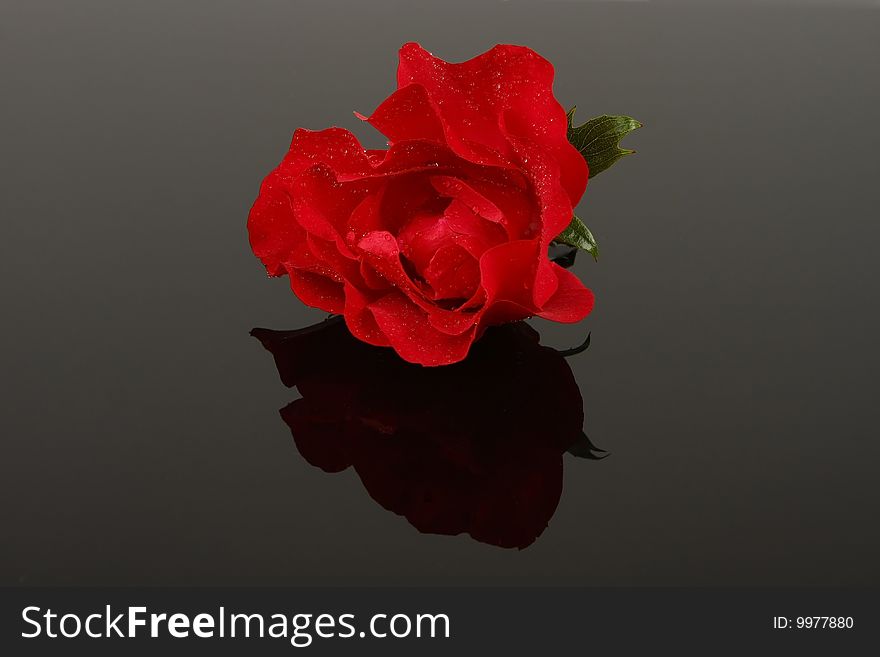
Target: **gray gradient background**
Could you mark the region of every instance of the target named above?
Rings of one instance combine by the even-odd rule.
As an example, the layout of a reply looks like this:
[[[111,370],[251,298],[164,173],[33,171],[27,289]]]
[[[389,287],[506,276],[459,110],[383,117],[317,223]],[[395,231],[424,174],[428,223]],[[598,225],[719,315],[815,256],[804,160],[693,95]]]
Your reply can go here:
[[[878,502],[878,264],[880,11],[873,2],[318,2],[264,1],[53,2],[1,0],[0,5],[0,292],[3,298],[0,331],[0,582],[34,584],[232,584],[267,583],[695,585],[880,584]],[[588,433],[613,456],[600,463],[566,460],[566,485],[559,509],[542,537],[526,551],[504,551],[461,537],[426,536],[370,500],[353,471],[329,476],[305,463],[276,412],[293,397],[280,383],[269,355],[247,334],[250,327],[296,328],[321,317],[292,298],[284,280],[268,280],[248,249],[244,223],[262,177],[281,158],[295,127],[348,126],[374,147],[383,141],[350,113],[370,111],[393,89],[397,47],[411,39],[449,60],[466,59],[501,41],[530,45],[555,63],[559,99],[582,115],[629,113],[647,125],[627,141],[640,152],[591,183],[579,209],[604,249],[600,264],[580,260],[575,270],[597,294],[596,312],[580,326],[545,328],[545,343],[567,347],[592,330],[591,351],[572,361],[584,396]]]

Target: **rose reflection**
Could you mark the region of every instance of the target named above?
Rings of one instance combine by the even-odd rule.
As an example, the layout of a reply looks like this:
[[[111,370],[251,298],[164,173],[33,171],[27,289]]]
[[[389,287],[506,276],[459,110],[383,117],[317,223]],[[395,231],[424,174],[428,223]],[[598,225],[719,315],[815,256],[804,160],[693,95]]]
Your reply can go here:
[[[404,516],[421,532],[454,535],[466,532],[476,540],[498,546],[524,548],[541,535],[557,507],[562,489],[564,452],[595,459],[597,451],[582,432],[584,403],[564,353],[539,345],[539,334],[522,321],[490,329],[464,362],[440,368],[426,368],[404,362],[390,350],[371,347],[351,337],[343,322],[336,319],[295,332],[255,329],[251,332],[273,355],[283,384],[297,388],[301,396],[280,411],[302,456],[311,464],[331,473],[354,467],[371,497],[388,510]]]

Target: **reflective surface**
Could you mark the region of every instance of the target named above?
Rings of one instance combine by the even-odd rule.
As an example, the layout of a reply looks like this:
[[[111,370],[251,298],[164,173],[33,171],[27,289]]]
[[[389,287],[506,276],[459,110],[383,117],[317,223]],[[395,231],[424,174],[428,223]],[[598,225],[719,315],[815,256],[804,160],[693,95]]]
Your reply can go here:
[[[413,367],[388,350],[365,345],[352,337],[340,317],[321,324],[293,331],[253,330],[252,334],[273,354],[282,382],[303,395],[279,411],[304,459],[330,474],[353,467],[372,498],[386,509],[404,516],[419,532],[454,535],[466,533],[478,541],[502,547],[526,548],[543,532],[556,509],[562,491],[564,454],[568,451],[596,459],[601,458],[583,432],[583,402],[571,370],[560,352],[539,345],[539,335],[524,322],[490,329],[462,364],[438,368]]]
[[[269,583],[696,585],[880,584],[876,425],[880,279],[877,166],[880,11],[850,3],[777,4],[528,2],[361,3],[321,2],[113,2],[6,2],[0,24],[0,181],[2,322],[0,326],[0,446],[0,580],[6,583],[227,584]],[[467,537],[426,534],[369,498],[354,465],[331,476],[304,460],[278,410],[292,401],[269,356],[249,332],[255,326],[289,330],[324,319],[293,299],[283,280],[268,280],[248,248],[244,221],[262,178],[284,153],[294,128],[343,125],[375,147],[382,141],[350,113],[371,111],[393,87],[396,48],[411,39],[450,59],[465,59],[497,42],[527,43],[556,64],[556,95],[580,114],[629,113],[646,124],[625,144],[639,151],[590,183],[578,211],[601,243],[602,260],[579,259],[573,269],[597,294],[596,310],[581,326],[537,325],[543,344],[564,350],[593,332],[590,350],[568,361],[583,398],[588,435],[612,456],[597,463],[564,456],[563,493],[545,531],[527,550],[503,549]],[[546,437],[552,441],[556,421],[548,417]]]

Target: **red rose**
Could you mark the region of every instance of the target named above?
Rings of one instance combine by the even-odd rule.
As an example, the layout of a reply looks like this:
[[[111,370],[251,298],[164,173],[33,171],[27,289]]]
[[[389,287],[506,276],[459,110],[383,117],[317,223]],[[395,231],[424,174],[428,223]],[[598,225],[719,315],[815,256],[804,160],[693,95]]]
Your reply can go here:
[[[265,180],[247,221],[251,246],[272,276],[289,275],[292,290],[304,303],[343,316],[351,333],[369,344],[393,347],[405,360],[426,365],[443,365],[462,360],[487,326],[535,316],[562,322],[578,322],[592,310],[593,296],[574,275],[548,260],[549,242],[566,228],[587,184],[588,170],[583,156],[567,141],[565,112],[552,93],[553,67],[529,48],[502,44],[466,63],[448,64],[411,42],[401,49],[397,89],[367,120],[390,140],[388,151],[365,150],[352,133],[338,127],[316,132],[297,130],[285,159]]]

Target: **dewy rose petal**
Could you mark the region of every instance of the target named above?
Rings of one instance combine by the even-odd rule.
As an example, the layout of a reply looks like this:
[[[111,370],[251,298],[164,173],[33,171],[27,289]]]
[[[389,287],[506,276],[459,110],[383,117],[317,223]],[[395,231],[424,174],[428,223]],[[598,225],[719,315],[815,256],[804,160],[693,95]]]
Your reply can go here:
[[[579,322],[593,309],[593,295],[576,277],[548,260],[548,244],[567,227],[588,180],[586,159],[568,142],[565,111],[552,94],[553,67],[529,48],[502,44],[467,62],[452,64],[436,58],[413,42],[401,48],[397,90],[366,120],[389,139],[388,151],[366,151],[351,132],[337,127],[315,132],[297,129],[288,154],[264,182],[247,222],[251,246],[271,276],[289,275],[293,292],[306,304],[344,316],[350,332],[367,343],[392,347],[403,359],[431,367],[461,361],[487,326],[538,315],[559,322]]]

